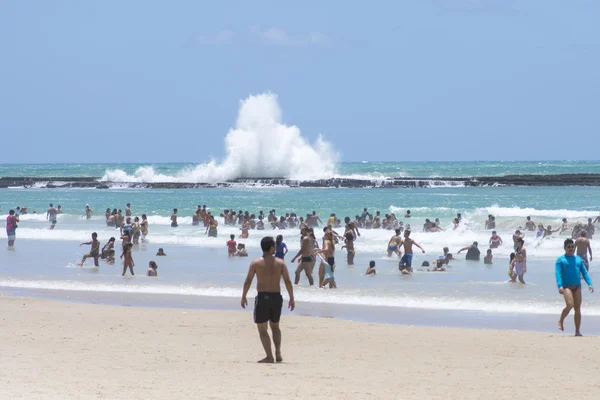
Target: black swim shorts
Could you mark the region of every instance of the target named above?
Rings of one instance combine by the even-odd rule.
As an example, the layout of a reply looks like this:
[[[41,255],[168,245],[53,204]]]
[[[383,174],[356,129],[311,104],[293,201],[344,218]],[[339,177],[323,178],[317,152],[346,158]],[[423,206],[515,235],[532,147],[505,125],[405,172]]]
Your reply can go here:
[[[327,257],[327,262],[332,268],[335,264],[335,258],[333,257]]]
[[[309,257],[302,257],[301,260],[302,263],[309,263],[314,261],[312,257],[308,256]]]
[[[275,323],[279,323],[282,310],[283,300],[280,292],[258,292],[255,298],[254,319],[254,323],[265,323],[269,321]]]

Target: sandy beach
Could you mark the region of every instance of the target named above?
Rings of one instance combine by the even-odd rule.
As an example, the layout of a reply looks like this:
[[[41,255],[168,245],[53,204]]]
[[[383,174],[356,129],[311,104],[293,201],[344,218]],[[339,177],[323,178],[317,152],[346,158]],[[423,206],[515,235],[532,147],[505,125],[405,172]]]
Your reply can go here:
[[[577,338],[562,333],[550,334],[514,331],[475,330],[367,324],[334,319],[284,316],[282,322],[284,364],[260,365],[254,362],[264,356],[250,312],[214,311],[122,307],[74,303],[2,296],[0,302],[2,355],[0,359],[0,390],[4,399],[235,399],[239,398],[452,399],[555,399],[567,397],[573,399],[600,399],[600,382],[598,375],[600,340],[596,337]]]

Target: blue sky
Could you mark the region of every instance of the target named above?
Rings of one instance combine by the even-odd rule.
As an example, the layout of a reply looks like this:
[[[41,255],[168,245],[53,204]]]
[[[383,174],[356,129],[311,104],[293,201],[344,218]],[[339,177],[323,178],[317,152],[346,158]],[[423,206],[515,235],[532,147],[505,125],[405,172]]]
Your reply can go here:
[[[297,125],[312,142],[320,133],[337,148],[343,161],[598,159],[600,115],[598,108],[600,92],[600,1],[436,0],[355,2],[337,1],[172,1],[56,1],[4,1],[0,7],[0,132],[4,145],[15,143],[14,150],[2,150],[2,162],[130,162],[205,161],[210,157],[224,157],[224,136],[235,123],[240,99],[269,90],[278,95],[285,123]]]

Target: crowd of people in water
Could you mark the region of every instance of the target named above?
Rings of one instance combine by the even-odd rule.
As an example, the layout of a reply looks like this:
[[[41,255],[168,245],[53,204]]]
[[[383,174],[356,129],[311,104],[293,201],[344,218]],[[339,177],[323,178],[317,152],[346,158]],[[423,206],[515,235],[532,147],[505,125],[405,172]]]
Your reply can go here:
[[[373,215],[365,207],[361,214],[351,218],[347,216],[342,220],[333,212],[324,223],[315,211],[299,217],[294,212],[278,216],[273,208],[265,215],[262,210],[257,214],[227,209],[219,214],[226,226],[237,226],[240,230],[239,239],[247,239],[252,231],[300,229],[300,248],[290,261],[297,264],[294,273],[294,284],[299,284],[303,272],[310,285],[314,285],[313,272],[317,266],[318,287],[336,288],[335,272],[336,262],[335,257],[336,245],[341,244],[341,250],[346,250],[346,264],[352,267],[356,255],[355,242],[361,235],[360,230],[382,229],[394,231],[385,248],[388,257],[396,256],[400,258],[398,268],[401,275],[411,275],[413,271],[412,261],[415,248],[425,254],[425,249],[410,237],[414,228],[395,217],[394,213],[382,215],[378,210]],[[595,224],[600,222],[600,216],[569,228],[567,219],[563,217],[561,226],[554,229],[550,225],[536,224],[528,215],[523,227],[519,227],[512,236],[512,250],[508,269],[509,281],[525,283],[524,276],[527,271],[527,253],[524,240],[524,231],[535,232],[539,247],[542,240],[555,234],[571,236],[564,242],[565,254],[557,260],[556,269],[557,285],[566,302],[559,324],[560,330],[569,311],[575,307],[576,334],[579,334],[580,310],[581,300],[579,276],[584,278],[593,292],[591,281],[587,273],[592,256],[590,240],[595,233]],[[149,230],[147,215],[133,216],[131,204],[127,203],[125,210],[107,208],[105,213],[106,225],[118,229],[121,242],[122,276],[129,270],[134,276],[133,248],[146,240]],[[115,246],[116,238],[112,237],[101,247],[97,233],[93,232],[89,241],[80,245],[90,245],[90,252],[84,255],[79,265],[83,265],[91,257],[96,268],[100,258],[111,265],[115,262],[116,254]],[[206,236],[217,238],[219,222],[205,204],[198,206],[192,217],[192,225],[204,227]],[[485,264],[493,264],[493,250],[505,245],[503,240],[496,232],[496,217],[490,214],[484,222],[485,230],[492,230],[483,260]],[[20,216],[30,213],[24,205],[10,210],[6,220],[6,230],[9,248],[14,246]],[[440,256],[432,262],[425,261],[420,265],[425,271],[444,272],[454,258],[448,247],[444,247]],[[228,257],[248,257],[244,243],[235,241],[237,235],[231,234],[225,244]],[[458,250],[457,254],[465,252],[465,260],[479,261],[482,255],[477,241]],[[273,242],[274,258],[283,260],[289,250],[280,233]],[[60,204],[55,208],[51,203],[46,212],[46,218],[50,223],[49,229],[55,229],[59,215],[64,212]],[[422,232],[438,232],[443,230],[439,219],[426,219],[422,227]],[[156,278],[158,266],[152,259],[149,264],[146,275]],[[174,208],[170,218],[172,228],[178,228],[178,209]],[[451,229],[456,230],[462,223],[462,217],[459,212],[452,221]],[[364,275],[376,275],[376,262],[371,260]],[[94,214],[90,206],[86,204],[83,216],[89,220]],[[321,243],[317,240],[315,231],[320,228],[324,231]],[[403,219],[410,221],[411,213],[408,209]],[[161,247],[155,256],[167,256]]]
[[[352,220],[348,215],[342,220],[332,212],[324,223],[315,211],[299,217],[295,212],[277,216],[275,209],[270,209],[266,215],[261,209],[257,214],[247,211],[228,209],[219,214],[226,226],[237,226],[240,230],[239,239],[247,239],[252,231],[299,229],[301,236],[301,248],[291,261],[298,264],[295,273],[295,283],[298,284],[303,271],[312,286],[313,282],[313,269],[318,265],[318,287],[336,287],[334,274],[336,245],[341,244],[341,250],[346,250],[346,263],[353,266],[356,253],[354,242],[361,236],[360,230],[382,229],[394,232],[386,246],[387,257],[395,255],[400,258],[398,269],[401,274],[410,275],[414,272],[412,263],[414,247],[426,251],[411,238],[412,225],[399,220],[394,213],[381,215],[380,211],[372,213],[365,207],[360,214],[356,214]],[[132,248],[145,241],[149,231],[148,215],[133,216],[131,204],[127,203],[124,212],[117,208],[107,208],[105,212],[106,225],[118,229],[121,242],[121,252],[120,257],[123,261],[123,276],[128,269],[133,276],[134,262],[132,256]],[[512,236],[513,251],[510,255],[508,274],[511,282],[524,282],[524,275],[527,271],[527,251],[524,247],[524,231],[536,232],[536,238],[544,239],[556,233],[561,234],[569,233],[568,221],[563,217],[561,226],[554,229],[550,225],[536,224],[528,215],[523,227],[519,227]],[[575,241],[577,252],[588,269],[592,255],[590,240],[595,232],[594,224],[600,221],[599,215],[595,220],[588,218],[587,224],[577,223],[569,232]],[[89,258],[93,258],[96,267],[99,258],[111,264],[115,263],[115,237],[111,237],[102,247],[94,233],[91,241],[82,243],[91,246],[91,251],[82,258],[81,265]],[[208,237],[218,237],[218,221],[206,205],[198,205],[192,216],[192,225],[202,227]],[[484,223],[485,229],[492,231],[483,260],[485,264],[493,264],[493,250],[505,245],[496,230],[496,217],[490,213]],[[454,258],[447,246],[439,257],[431,262],[425,260],[421,265],[424,271],[444,272]],[[28,213],[27,206],[10,210],[7,220],[7,231],[9,246],[13,246],[19,217]],[[248,257],[245,243],[236,241],[233,233],[226,243],[228,257]],[[480,261],[481,255],[479,243],[475,242],[457,251],[457,255],[465,251],[465,260]],[[55,229],[58,215],[64,213],[60,204],[55,208],[51,203],[46,212],[46,219],[51,222],[50,229]],[[431,219],[427,218],[422,226],[422,232],[438,232],[443,230],[439,218]],[[276,240],[276,257],[283,259],[289,250],[280,233]],[[178,228],[178,209],[174,208],[170,218],[171,227]],[[457,229],[462,223],[462,214],[458,212],[449,229]],[[89,220],[94,214],[90,206],[86,203],[83,216]],[[371,261],[366,272],[367,276],[376,274],[375,261]],[[156,276],[157,265],[153,260],[147,275]],[[315,231],[321,227],[324,235],[320,244],[317,240]],[[411,211],[407,210],[403,219],[411,222]],[[165,255],[161,248],[157,256]]]

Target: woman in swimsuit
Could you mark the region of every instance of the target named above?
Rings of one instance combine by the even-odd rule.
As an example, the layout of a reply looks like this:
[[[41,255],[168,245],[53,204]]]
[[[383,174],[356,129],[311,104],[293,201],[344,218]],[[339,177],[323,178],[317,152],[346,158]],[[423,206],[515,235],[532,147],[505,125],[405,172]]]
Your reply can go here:
[[[217,229],[218,223],[215,219],[214,216],[211,215],[210,217],[208,226],[206,232],[207,233],[209,237],[217,237]]]
[[[515,242],[515,257],[512,262],[513,269],[511,279],[512,282],[516,282],[516,278],[518,277],[520,282],[524,284],[525,283],[523,277],[526,272],[526,249],[522,246],[524,246],[524,242],[523,238],[518,238]]]

